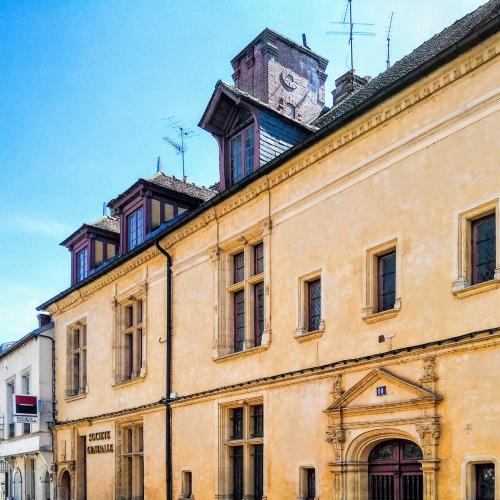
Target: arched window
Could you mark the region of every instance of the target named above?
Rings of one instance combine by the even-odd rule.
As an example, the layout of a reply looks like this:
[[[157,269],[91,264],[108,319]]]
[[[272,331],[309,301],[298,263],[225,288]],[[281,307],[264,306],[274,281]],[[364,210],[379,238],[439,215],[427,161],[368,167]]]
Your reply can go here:
[[[14,500],[22,500],[22,477],[21,472],[19,468],[17,468],[14,474],[13,479],[13,483],[12,487],[13,497]]]

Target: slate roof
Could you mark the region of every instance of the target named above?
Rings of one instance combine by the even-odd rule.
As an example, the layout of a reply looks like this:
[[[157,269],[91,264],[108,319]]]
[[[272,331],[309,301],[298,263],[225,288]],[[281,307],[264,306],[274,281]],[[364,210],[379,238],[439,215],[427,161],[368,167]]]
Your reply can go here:
[[[37,310],[42,310],[111,270],[151,246],[158,240],[195,218],[208,209],[233,195],[262,176],[266,175],[329,134],[396,93],[413,82],[423,77],[500,30],[500,0],[490,1],[443,30],[385,71],[371,80],[368,84],[316,119],[315,124],[319,129],[294,146],[221,193],[214,192],[208,201],[161,226],[143,243],[129,252],[109,260],[103,264],[100,270],[77,284],[66,289],[37,307]]]
[[[202,128],[212,103],[218,91],[221,87],[238,97],[258,107],[266,109],[285,121],[288,121],[299,127],[301,127],[310,132],[314,132],[317,128],[316,126],[296,120],[281,113],[271,106],[252,95],[222,80],[218,80],[213,93],[198,125]]]
[[[166,175],[162,172],[157,172],[155,175],[147,180],[162,187],[175,191],[206,201],[215,196],[217,192],[203,186],[198,186],[193,183],[186,182],[180,179]]]
[[[97,220],[91,223],[86,224],[86,226],[93,227],[104,230],[120,234],[120,223],[118,218],[109,216],[102,216]]]
[[[487,23],[500,15],[500,0],[491,0],[457,21],[425,42],[385,71],[369,81],[366,85],[335,106],[329,111],[311,123],[320,128],[325,126],[349,112],[353,110],[364,102],[383,92],[386,88],[415,71],[433,58],[448,49],[468,35],[474,32],[479,26]]]

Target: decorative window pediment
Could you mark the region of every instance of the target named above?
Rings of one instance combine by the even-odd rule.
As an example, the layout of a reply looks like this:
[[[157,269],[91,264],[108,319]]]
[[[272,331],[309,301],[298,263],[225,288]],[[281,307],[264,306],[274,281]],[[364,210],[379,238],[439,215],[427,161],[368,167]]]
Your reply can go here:
[[[421,385],[407,380],[383,368],[376,368],[369,373],[347,391],[340,395],[326,411],[329,412],[347,411],[351,410],[355,411],[359,411],[364,409],[373,411],[383,407],[400,407],[410,404],[414,406],[422,405],[424,406],[428,405],[432,406],[441,399],[437,394]]]

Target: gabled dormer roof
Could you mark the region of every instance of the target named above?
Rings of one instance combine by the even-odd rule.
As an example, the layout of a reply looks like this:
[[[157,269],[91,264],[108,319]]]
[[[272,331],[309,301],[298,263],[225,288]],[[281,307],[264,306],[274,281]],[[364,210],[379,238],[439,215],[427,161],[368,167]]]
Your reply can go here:
[[[192,183],[167,175],[162,172],[157,172],[155,175],[147,179],[140,178],[131,186],[117,197],[110,201],[107,206],[113,210],[128,202],[129,198],[134,197],[141,188],[149,188],[155,191],[159,191],[166,195],[186,198],[197,204],[209,200],[218,193],[203,186],[198,186]]]
[[[63,241],[59,244],[62,246],[69,247],[81,238],[88,232],[93,232],[112,239],[116,239],[119,235],[120,231],[119,219],[111,216],[103,216],[93,222],[89,223],[85,223],[81,226]]]
[[[303,129],[308,132],[314,132],[317,128],[286,116],[276,110],[266,103],[234,86],[223,81],[219,80],[216,84],[213,93],[198,125],[203,129],[216,135],[220,136],[224,135],[239,104],[243,102],[252,107],[265,110],[270,112],[284,122],[292,124]]]

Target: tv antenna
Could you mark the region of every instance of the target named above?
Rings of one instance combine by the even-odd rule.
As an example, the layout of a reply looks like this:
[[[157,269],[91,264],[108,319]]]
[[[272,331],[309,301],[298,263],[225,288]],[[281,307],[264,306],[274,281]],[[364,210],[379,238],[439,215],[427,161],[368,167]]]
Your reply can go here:
[[[185,165],[185,154],[187,151],[186,139],[197,135],[193,130],[189,128],[183,123],[177,120],[172,116],[170,116],[162,120],[166,120],[169,124],[168,127],[173,130],[175,130],[178,135],[178,139],[168,136],[163,137],[163,140],[169,144],[176,152],[177,154],[181,154],[182,158],[182,177],[184,181],[186,180]]]
[[[387,29],[387,39],[386,37],[387,43],[387,58],[386,62],[387,66],[387,70],[390,66],[390,48],[391,36],[392,24],[394,13],[395,12],[390,12],[390,16],[389,25]]]
[[[327,31],[327,34],[336,35],[348,35],[348,44],[350,48],[350,69],[353,79],[354,69],[354,59],[353,40],[354,36],[375,36],[375,33],[371,31],[364,31],[363,28],[356,30],[355,26],[374,26],[374,23],[362,23],[353,21],[352,0],[347,0],[343,18],[343,20],[339,22],[330,22],[333,24],[344,26],[348,26],[350,30],[332,31]]]

